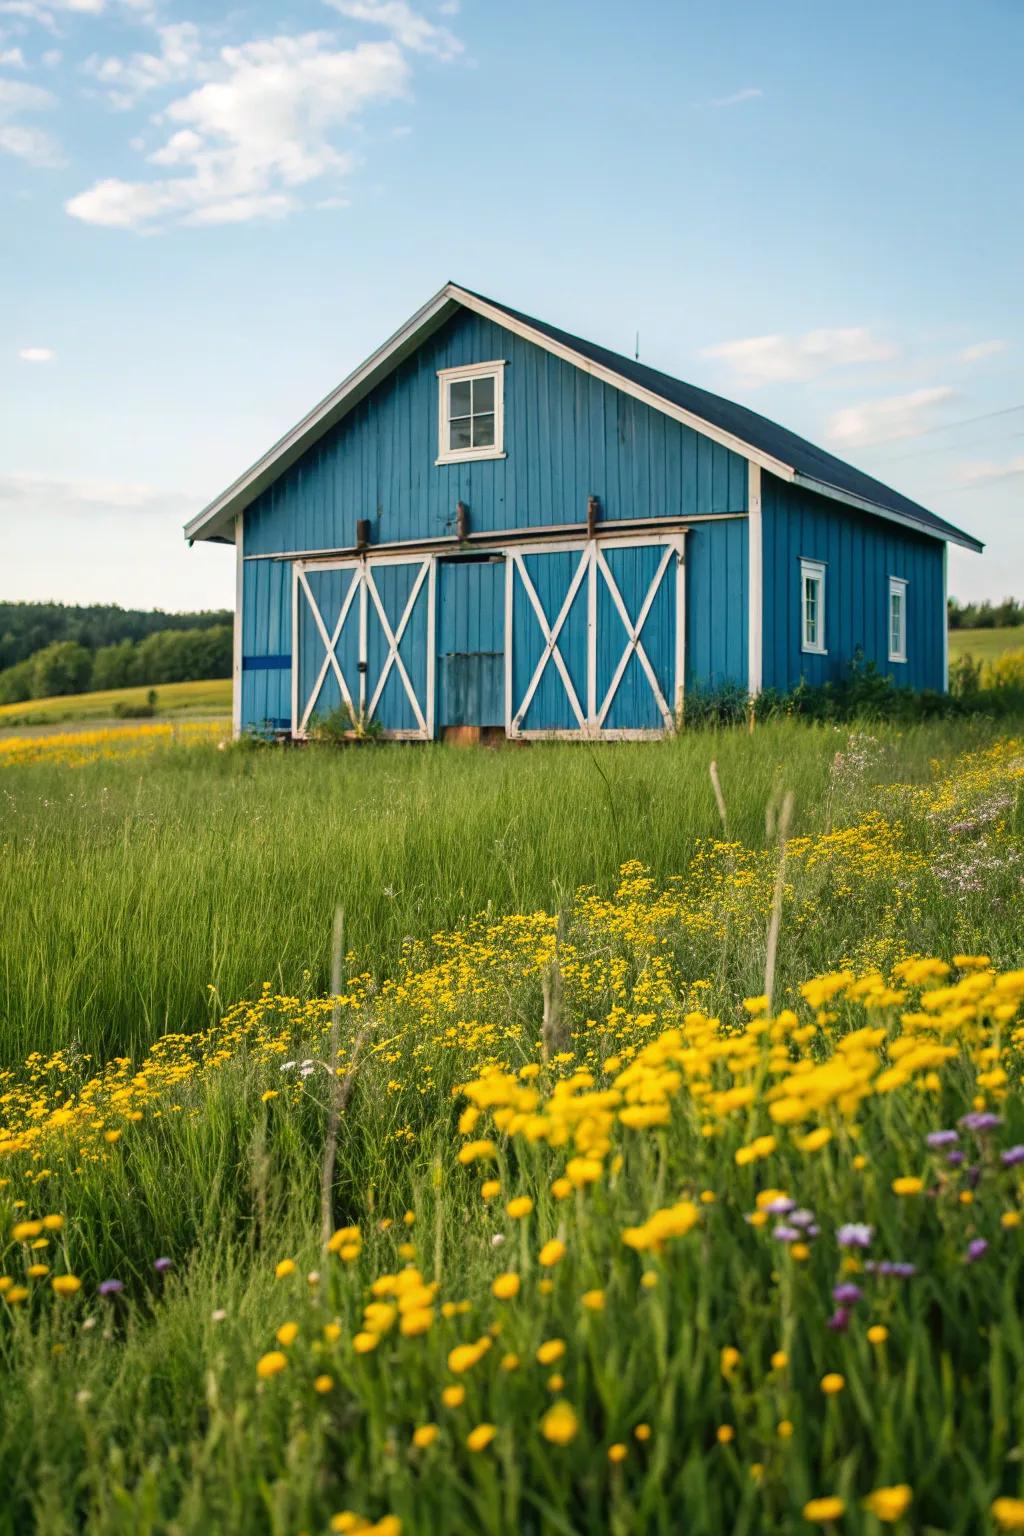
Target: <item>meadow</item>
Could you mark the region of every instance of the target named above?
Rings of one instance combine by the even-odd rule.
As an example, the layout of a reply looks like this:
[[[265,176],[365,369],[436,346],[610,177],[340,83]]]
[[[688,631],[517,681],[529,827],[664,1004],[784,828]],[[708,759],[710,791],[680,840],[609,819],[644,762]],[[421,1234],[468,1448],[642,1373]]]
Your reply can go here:
[[[1024,649],[1024,626],[996,626],[989,628],[951,629],[949,633],[949,655],[952,663],[967,654],[977,661],[990,663],[1009,651],[1018,651]]]
[[[99,722],[113,720],[121,709],[137,710],[147,705],[150,693],[155,693],[154,715],[158,717],[218,717],[226,726],[229,721],[231,706],[231,682],[230,678],[162,684],[154,687],[134,686],[28,700],[22,702],[0,705],[0,731],[24,726],[37,727],[79,721]]]
[[[1020,1105],[1024,734],[979,717],[903,728],[816,727],[783,721],[652,744],[464,752],[444,748],[248,749],[143,737],[123,755],[62,750],[0,766],[0,1266],[0,1532],[198,1533],[613,1533],[981,1532],[1024,1529],[1024,1332],[1018,1319],[1024,1118]]]

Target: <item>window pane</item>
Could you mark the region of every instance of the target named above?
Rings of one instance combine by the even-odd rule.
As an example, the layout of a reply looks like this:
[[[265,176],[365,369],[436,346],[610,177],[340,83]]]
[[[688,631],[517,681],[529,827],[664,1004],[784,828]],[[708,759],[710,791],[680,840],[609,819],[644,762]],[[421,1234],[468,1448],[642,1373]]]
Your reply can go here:
[[[494,446],[494,414],[485,414],[473,416],[473,447]]]
[[[816,648],[821,644],[820,626],[821,580],[818,576],[806,575],[804,581],[804,644],[808,647]]]
[[[471,424],[471,418],[466,416],[460,419],[451,421],[449,431],[449,446],[452,451],[472,447]]]
[[[449,418],[469,415],[471,411],[471,380],[462,380],[450,383],[449,404]]]
[[[473,380],[473,414],[484,413],[494,412],[494,376],[485,376]]]

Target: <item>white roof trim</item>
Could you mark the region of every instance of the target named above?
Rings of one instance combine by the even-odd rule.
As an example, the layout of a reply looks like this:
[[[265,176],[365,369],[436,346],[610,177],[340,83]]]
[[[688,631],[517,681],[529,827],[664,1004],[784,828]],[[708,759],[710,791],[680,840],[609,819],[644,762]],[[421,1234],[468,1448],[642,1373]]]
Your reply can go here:
[[[982,543],[948,525],[949,531],[943,532],[917,520],[910,515],[900,513],[871,500],[835,487],[814,477],[798,473],[791,477],[797,486],[908,528],[943,542],[954,543],[978,553],[984,548]]]
[[[448,283],[384,343],[220,495],[185,525],[184,534],[189,541],[199,538],[228,537],[233,514],[243,510],[317,439],[341,418],[458,308]]]

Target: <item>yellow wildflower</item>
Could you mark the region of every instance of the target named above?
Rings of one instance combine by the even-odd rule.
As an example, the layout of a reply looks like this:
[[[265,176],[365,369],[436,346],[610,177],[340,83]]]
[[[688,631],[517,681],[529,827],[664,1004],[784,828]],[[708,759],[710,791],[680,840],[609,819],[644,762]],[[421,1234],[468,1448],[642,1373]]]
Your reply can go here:
[[[287,1365],[287,1357],[280,1351],[275,1350],[264,1354],[257,1363],[257,1374],[260,1379],[267,1379],[277,1374],[285,1369]]]
[[[490,1445],[497,1432],[496,1426],[489,1423],[480,1423],[467,1435],[465,1443],[468,1449],[473,1452],[480,1452]]]
[[[912,1490],[908,1484],[884,1486],[875,1490],[863,1500],[864,1507],[883,1523],[894,1523],[902,1518],[912,1501]]]
[[[578,1431],[579,1423],[578,1418],[571,1404],[565,1400],[558,1400],[544,1415],[541,1421],[541,1431],[545,1438],[552,1443],[563,1446],[569,1444],[575,1437]]]

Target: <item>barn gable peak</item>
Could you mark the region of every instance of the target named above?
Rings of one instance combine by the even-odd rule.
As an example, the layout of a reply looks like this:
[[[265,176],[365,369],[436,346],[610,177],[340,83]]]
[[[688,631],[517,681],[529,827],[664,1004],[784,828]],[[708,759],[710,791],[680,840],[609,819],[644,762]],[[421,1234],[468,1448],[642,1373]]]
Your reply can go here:
[[[222,493],[184,527],[185,538],[233,542],[235,518],[461,308],[472,311],[726,447],[780,479],[934,537],[980,551],[984,546],[976,539],[868,475],[755,412],[511,308],[450,280],[380,347]]]

